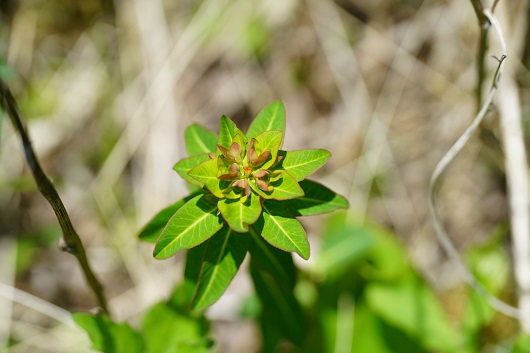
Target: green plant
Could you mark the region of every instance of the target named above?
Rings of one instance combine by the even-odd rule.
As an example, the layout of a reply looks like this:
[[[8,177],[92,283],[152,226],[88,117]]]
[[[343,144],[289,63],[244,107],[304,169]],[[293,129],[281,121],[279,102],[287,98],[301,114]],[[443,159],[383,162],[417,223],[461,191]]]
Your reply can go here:
[[[174,167],[178,174],[192,185],[192,193],[188,196],[160,212],[141,231],[139,237],[147,241],[155,241],[154,258],[161,259],[169,257],[183,249],[194,249],[197,255],[188,254],[187,269],[201,269],[194,276],[197,284],[192,301],[193,309],[203,309],[214,303],[223,293],[235,275],[248,250],[261,267],[279,279],[292,276],[288,274],[283,275],[285,267],[275,249],[271,249],[268,245],[287,252],[295,252],[304,259],[309,259],[310,249],[305,230],[295,217],[313,215],[349,207],[346,199],[320,184],[305,178],[321,167],[330,158],[330,152],[321,149],[292,151],[281,150],[285,127],[285,109],[282,102],[277,101],[268,105],[260,111],[245,134],[226,116],[221,116],[219,136],[195,123],[188,127],[185,134],[187,150],[190,156],[179,161]]]

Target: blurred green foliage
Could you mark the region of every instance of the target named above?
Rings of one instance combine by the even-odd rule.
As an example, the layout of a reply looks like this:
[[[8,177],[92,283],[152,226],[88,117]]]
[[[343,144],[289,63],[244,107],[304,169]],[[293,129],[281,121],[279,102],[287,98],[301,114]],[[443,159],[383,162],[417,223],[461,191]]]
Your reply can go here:
[[[410,262],[404,249],[394,235],[377,225],[357,223],[347,219],[345,212],[330,217],[325,226],[323,242],[314,267],[303,272],[294,266],[291,254],[275,249],[258,237],[253,237],[249,251],[268,256],[257,256],[252,259],[250,269],[256,292],[242,306],[241,317],[256,320],[262,335],[260,352],[271,353],[373,352],[406,353],[422,352],[473,353],[494,351],[515,353],[530,352],[530,341],[527,336],[505,338],[490,329],[496,314],[480,295],[469,289],[461,300],[466,303],[460,315],[449,319],[440,299]],[[174,347],[176,338],[169,340],[163,332],[184,332],[198,342],[208,341],[205,318],[188,310],[198,276],[197,269],[187,268],[185,286],[179,286],[172,298],[180,298],[178,314],[167,304],[158,304],[149,310],[142,322],[140,335],[146,343],[150,338],[157,352],[174,352],[165,345]],[[487,242],[471,248],[467,257],[469,266],[483,285],[495,295],[500,294],[509,283],[508,257],[502,245],[506,228],[500,227]],[[129,334],[127,330],[107,320],[98,319],[101,326],[107,327],[112,337]],[[187,256],[200,256],[201,250],[192,249]],[[158,334],[150,333],[150,325],[156,326]],[[94,345],[104,352],[116,352],[103,347]],[[482,337],[486,330],[491,335],[485,341]],[[85,324],[81,325],[88,331],[96,329]],[[79,317],[88,318],[84,315],[76,314],[76,321],[80,323]],[[218,352],[218,347],[203,346]],[[91,339],[100,339],[92,333]]]

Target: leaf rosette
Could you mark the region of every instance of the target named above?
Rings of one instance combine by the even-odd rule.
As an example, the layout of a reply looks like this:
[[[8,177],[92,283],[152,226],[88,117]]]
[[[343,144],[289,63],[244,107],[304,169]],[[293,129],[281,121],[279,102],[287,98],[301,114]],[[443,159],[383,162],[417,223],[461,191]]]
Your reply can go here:
[[[188,127],[185,134],[188,157],[180,160],[173,169],[190,184],[191,195],[161,211],[140,231],[140,238],[149,241],[155,241],[154,257],[160,259],[168,257],[183,249],[191,249],[201,244],[205,255],[201,257],[194,256],[187,266],[198,266],[201,270],[198,277],[193,302],[196,309],[205,308],[217,300],[227,287],[253,243],[260,237],[273,247],[288,252],[295,252],[304,259],[309,259],[310,249],[305,230],[295,217],[331,212],[336,209],[349,207],[347,200],[320,184],[305,178],[323,166],[330,157],[330,152],[321,149],[290,151],[282,150],[285,127],[285,108],[282,102],[277,101],[268,105],[260,111],[245,134],[226,116],[221,117],[218,135],[197,124]],[[261,251],[268,250],[261,245]]]

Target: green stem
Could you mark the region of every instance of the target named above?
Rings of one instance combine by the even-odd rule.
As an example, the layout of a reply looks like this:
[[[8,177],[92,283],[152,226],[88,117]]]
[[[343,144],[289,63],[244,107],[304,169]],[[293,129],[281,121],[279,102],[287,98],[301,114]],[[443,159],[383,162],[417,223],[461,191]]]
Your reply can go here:
[[[5,82],[0,77],[0,105],[7,113],[16,131],[19,135],[21,139],[26,159],[41,194],[45,197],[52,207],[55,213],[63,233],[63,242],[65,243],[60,245],[60,249],[74,255],[77,259],[82,269],[87,281],[97,298],[99,305],[104,312],[108,314],[108,308],[106,298],[103,292],[103,287],[94,274],[89,264],[84,247],[80,238],[73,226],[67,212],[61,199],[52,183],[45,174],[32,147],[30,139],[25,127],[22,121],[16,101]]]

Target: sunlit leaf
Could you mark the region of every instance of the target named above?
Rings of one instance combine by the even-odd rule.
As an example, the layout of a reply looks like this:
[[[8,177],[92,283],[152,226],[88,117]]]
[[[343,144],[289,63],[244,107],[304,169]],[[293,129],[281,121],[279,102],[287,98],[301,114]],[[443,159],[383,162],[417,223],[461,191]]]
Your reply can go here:
[[[286,200],[296,198],[305,195],[303,190],[293,177],[286,172],[282,172],[282,173],[278,180],[270,182],[270,186],[272,186],[272,191],[266,192],[260,189],[254,180],[251,180],[249,184],[254,192],[261,196],[265,199]]]
[[[262,109],[257,115],[251,124],[246,134],[249,139],[253,138],[263,132],[273,130],[285,131],[286,124],[285,113],[285,108],[283,102],[279,101],[276,101],[269,104]]]
[[[199,154],[215,152],[217,148],[216,143],[217,145],[218,136],[213,132],[197,124],[192,124],[186,128],[185,135],[185,140],[187,152],[189,156]]]
[[[304,196],[299,197],[285,201],[295,216],[307,216],[320,214],[329,212],[343,208],[348,208],[349,204],[347,200],[326,187],[316,182],[309,180],[303,180],[298,183],[304,192]]]
[[[268,271],[278,281],[285,284],[288,288],[293,289],[295,284],[296,276],[296,268],[295,268],[291,253],[282,251],[268,244],[261,236],[261,228],[255,227],[258,225],[254,224],[250,229],[251,240],[249,248],[249,251],[255,264],[263,271]]]
[[[321,149],[317,149],[313,150],[285,151],[280,151],[279,155],[283,157],[278,167],[286,170],[298,181],[302,180],[313,173],[326,163],[331,155],[329,151]]]
[[[200,187],[204,187],[204,184],[192,177],[187,174],[190,170],[207,161],[211,158],[206,154],[194,155],[194,156],[182,159],[178,162],[177,162],[173,168],[181,177],[193,185]]]
[[[107,353],[145,353],[144,344],[139,333],[134,330],[126,323],[116,323],[110,320],[107,316],[102,314],[94,315],[86,313],[73,313],[73,321],[87,332],[92,342],[92,349]]]
[[[266,151],[270,151],[270,156],[266,162],[262,166],[262,168],[269,168],[276,160],[278,152],[281,147],[283,136],[283,131],[266,131],[256,136],[256,140],[259,145],[261,150],[260,153]]]
[[[271,200],[263,201],[263,211],[262,216],[257,222],[257,227],[261,229],[261,234],[266,241],[272,245],[282,250],[299,254],[302,258],[308,260],[310,251],[305,231],[299,222],[294,217],[283,203]]]
[[[230,283],[237,272],[247,252],[250,235],[237,233],[227,226],[225,226],[208,241],[207,247],[193,304],[194,309],[199,310],[205,309],[219,299]]]
[[[238,129],[234,122],[229,118],[223,115],[220,120],[220,127],[219,138],[217,144],[229,150],[234,138],[237,134],[244,136],[246,135],[242,131]]]
[[[186,197],[167,207],[156,214],[140,231],[138,236],[140,240],[147,241],[145,242],[155,243],[164,228],[169,220],[176,212],[179,209],[187,202],[194,197],[198,195],[198,193],[195,193]]]
[[[171,256],[182,249],[188,249],[197,245],[208,239],[222,227],[222,222],[217,213],[218,209],[216,204],[212,204],[206,200],[205,195],[198,195],[190,200],[176,212],[174,216],[169,221],[167,225],[164,229],[154,249],[154,257],[158,259],[166,258]]]
[[[300,344],[304,339],[306,335],[306,326],[304,317],[300,306],[290,289],[280,283],[266,271],[263,271],[251,261],[251,274],[256,291],[263,304],[262,316],[270,323],[270,328],[278,331],[283,336],[295,343]]]
[[[260,200],[260,198],[256,195],[251,194],[244,203],[237,199],[220,199],[218,203],[218,207],[223,217],[232,229],[238,232],[246,232],[249,230],[248,226],[256,222],[262,211]]]
[[[192,169],[188,171],[188,177],[197,180],[195,181],[204,184],[212,194],[219,198],[223,198],[224,196],[221,189],[221,184],[224,182],[217,178],[217,159],[209,159],[204,162],[196,166]]]

